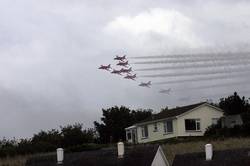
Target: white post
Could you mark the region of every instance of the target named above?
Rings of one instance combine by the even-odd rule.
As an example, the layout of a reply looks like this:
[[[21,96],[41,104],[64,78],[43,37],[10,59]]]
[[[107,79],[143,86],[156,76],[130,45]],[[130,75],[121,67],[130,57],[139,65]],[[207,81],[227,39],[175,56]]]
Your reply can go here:
[[[123,158],[124,152],[124,143],[122,142],[118,142],[117,144],[118,154],[118,158]]]
[[[213,149],[212,144],[207,144],[205,145],[205,149],[206,159],[207,161],[212,160],[213,154]]]
[[[57,164],[63,164],[64,154],[64,150],[62,148],[58,148],[57,151]]]

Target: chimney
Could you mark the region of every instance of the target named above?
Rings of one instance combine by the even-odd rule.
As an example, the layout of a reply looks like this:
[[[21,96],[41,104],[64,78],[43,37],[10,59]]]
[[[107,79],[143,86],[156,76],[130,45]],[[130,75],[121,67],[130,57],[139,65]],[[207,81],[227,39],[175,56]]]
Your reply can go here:
[[[205,147],[205,149],[206,161],[208,161],[212,160],[213,154],[213,149],[212,144],[206,144]]]
[[[123,158],[124,154],[124,143],[122,142],[118,142],[117,144],[118,154],[118,158]]]
[[[58,148],[57,151],[57,163],[58,165],[63,164],[64,154],[64,150],[62,148]]]

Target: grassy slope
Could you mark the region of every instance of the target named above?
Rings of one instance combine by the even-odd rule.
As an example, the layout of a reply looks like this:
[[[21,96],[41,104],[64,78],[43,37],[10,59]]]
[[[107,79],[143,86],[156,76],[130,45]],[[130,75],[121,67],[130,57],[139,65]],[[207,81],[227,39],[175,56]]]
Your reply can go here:
[[[215,150],[233,149],[242,148],[250,148],[250,138],[227,138],[223,140],[209,140],[195,139],[187,141],[184,140],[179,142],[171,143],[172,142],[167,143],[162,146],[163,148],[167,158],[172,165],[172,163],[174,158],[176,154],[180,154],[196,152],[204,152],[204,148],[205,144],[209,143],[213,144],[214,151]],[[27,159],[31,157],[31,155],[28,155],[24,156],[17,156],[13,158],[0,159],[0,166],[25,166],[25,163]],[[47,154],[42,154],[45,155],[49,155]]]
[[[25,164],[26,160],[31,156],[25,155],[27,156],[18,156],[11,158],[7,157],[7,158],[0,159],[0,166],[25,166]]]
[[[0,166],[25,166],[26,161],[30,158],[36,156],[45,156],[54,154],[55,156],[55,153],[46,153],[44,154],[25,155],[21,156],[10,157],[4,158],[0,158]]]
[[[167,143],[163,145],[163,148],[167,158],[171,165],[172,163],[174,158],[176,154],[180,154],[196,152],[204,152],[205,148],[205,144],[210,143],[213,145],[213,149],[216,150],[234,149],[241,148],[250,148],[250,138],[226,138],[228,139],[220,140],[199,140],[181,143],[171,144],[172,143]]]

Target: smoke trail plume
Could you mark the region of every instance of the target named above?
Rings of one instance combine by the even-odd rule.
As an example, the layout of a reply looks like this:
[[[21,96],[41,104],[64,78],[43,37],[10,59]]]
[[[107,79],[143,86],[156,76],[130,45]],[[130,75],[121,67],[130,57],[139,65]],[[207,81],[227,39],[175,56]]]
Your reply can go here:
[[[201,72],[196,70],[197,71],[182,72],[174,73],[158,74],[152,74],[144,75],[140,75],[140,77],[154,78],[161,77],[175,77],[179,76],[177,77],[188,76],[194,76],[198,75],[196,76],[203,75],[212,75],[223,74],[240,73],[244,73],[248,72],[246,68],[240,67],[242,68],[232,69],[232,68],[217,70],[213,70]]]
[[[173,59],[177,58],[195,58],[214,57],[223,57],[227,58],[232,57],[237,57],[246,58],[250,56],[250,52],[237,52],[231,53],[233,52],[229,52],[227,53],[203,53],[197,54],[199,53],[193,54],[175,54],[163,55],[147,56],[140,56],[130,57],[130,59],[154,59],[169,58]]]
[[[160,85],[169,84],[173,84],[191,82],[198,82],[214,80],[230,80],[234,78],[236,78],[245,77],[250,75],[250,72],[245,72],[247,73],[233,73],[229,75],[225,75],[219,74],[221,75],[215,75],[208,77],[205,76],[201,77],[190,78],[186,79],[182,79],[166,81],[158,82],[154,82],[154,85]]]
[[[188,87],[188,89],[180,89],[174,91],[179,91],[194,90],[203,89],[218,88],[231,86],[240,85],[244,85],[249,84],[249,81],[247,80],[243,80],[245,81],[239,81],[226,83],[222,83],[218,84],[218,83],[211,85],[206,85],[194,87]]]
[[[201,68],[210,68],[219,67],[236,66],[249,66],[250,64],[250,59],[245,59],[247,60],[240,62],[242,63],[235,63],[234,61],[230,62],[205,62],[201,64],[202,63],[186,64],[186,63],[179,65],[170,66],[156,67],[146,68],[136,69],[133,71],[151,71],[164,70],[181,69],[191,69],[196,68],[194,69]]]
[[[248,57],[245,58],[245,59],[237,57],[233,57],[229,58],[225,57],[219,57],[213,58],[209,57],[203,58],[190,58],[174,59],[165,60],[151,61],[143,61],[131,63],[132,64],[166,64],[183,63],[191,63],[204,62],[208,61],[213,62],[224,61],[225,63],[228,62],[228,63],[236,61],[240,62],[244,62],[245,60],[249,60],[250,56]]]

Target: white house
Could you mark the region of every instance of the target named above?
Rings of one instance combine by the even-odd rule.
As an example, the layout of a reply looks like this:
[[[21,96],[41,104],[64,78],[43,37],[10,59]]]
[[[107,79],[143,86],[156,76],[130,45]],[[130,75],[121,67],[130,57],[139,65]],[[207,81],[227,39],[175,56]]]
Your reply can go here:
[[[161,112],[152,116],[152,117],[125,129],[126,131],[126,138],[128,143],[145,143],[170,138],[176,137],[193,136],[203,136],[207,128],[208,127],[213,124],[216,124],[219,119],[223,116],[223,110],[207,103],[206,102],[180,107]]]

